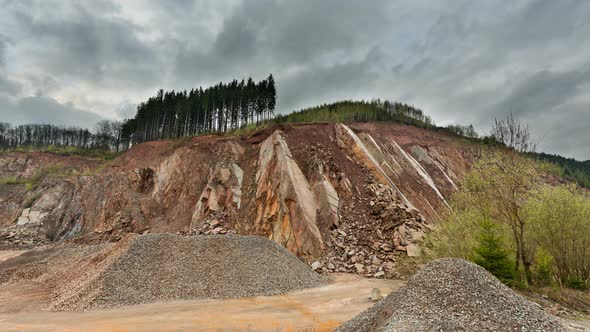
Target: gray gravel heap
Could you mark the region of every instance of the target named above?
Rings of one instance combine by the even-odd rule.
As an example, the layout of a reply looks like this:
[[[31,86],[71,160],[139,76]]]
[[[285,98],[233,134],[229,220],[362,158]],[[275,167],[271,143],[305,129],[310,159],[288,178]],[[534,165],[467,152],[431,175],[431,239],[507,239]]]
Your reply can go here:
[[[280,294],[295,290],[319,286],[326,283],[327,279],[311,270],[308,266],[281,246],[265,238],[254,236],[196,236],[184,237],[172,234],[152,234],[133,237],[128,244],[112,255],[117,256],[100,269],[92,282],[72,280],[70,289],[77,289],[75,295],[68,290],[67,299],[60,298],[51,309],[56,310],[81,310],[112,307],[172,300],[233,298]],[[69,288],[66,283],[62,289]]]
[[[564,331],[565,329],[558,321],[547,315],[535,304],[527,300],[507,287],[482,268],[472,263],[458,259],[445,258],[434,261],[426,265],[410,280],[406,286],[391,294],[383,300],[338,328],[339,332],[356,331]]]

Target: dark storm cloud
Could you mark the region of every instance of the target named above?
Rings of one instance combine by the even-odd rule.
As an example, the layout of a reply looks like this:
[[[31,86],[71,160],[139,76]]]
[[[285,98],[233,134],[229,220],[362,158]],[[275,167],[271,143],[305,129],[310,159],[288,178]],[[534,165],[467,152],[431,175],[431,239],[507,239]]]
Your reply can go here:
[[[122,118],[134,115],[135,104],[153,94],[157,88],[182,90],[248,76],[259,80],[273,72],[278,84],[278,112],[285,112],[319,103],[356,98],[387,98],[415,104],[433,116],[439,124],[472,123],[485,134],[493,120],[511,110],[519,119],[530,123],[535,135],[544,138],[541,147],[549,151],[590,160],[590,149],[584,144],[588,139],[582,124],[588,124],[590,96],[589,88],[590,28],[590,2],[573,0],[459,1],[435,2],[425,0],[317,1],[253,0],[207,1],[203,0],[87,1],[0,1],[0,76],[0,97],[9,99],[9,106],[0,106],[0,116],[7,117],[7,110],[29,112],[29,118],[41,115],[30,110],[32,106],[44,103],[56,109],[54,121],[78,113],[87,118],[88,111],[112,118]]]

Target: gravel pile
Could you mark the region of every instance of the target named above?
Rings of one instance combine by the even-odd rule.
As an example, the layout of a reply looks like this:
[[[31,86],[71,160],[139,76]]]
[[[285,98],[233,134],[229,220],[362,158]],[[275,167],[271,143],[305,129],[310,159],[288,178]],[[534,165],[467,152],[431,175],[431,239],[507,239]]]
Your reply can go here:
[[[280,294],[295,290],[319,286],[328,282],[324,277],[314,272],[295,256],[276,243],[262,237],[225,235],[197,236],[184,237],[172,234],[151,234],[139,236],[130,236],[114,246],[72,270],[72,275],[65,278],[71,281],[61,284],[50,310],[82,310],[113,307],[170,300],[235,298],[243,297]]]
[[[337,329],[341,332],[354,331],[565,331],[564,327],[558,322],[544,313],[541,308],[511,290],[482,268],[472,263],[457,259],[446,258],[429,263],[412,278],[405,287],[391,294],[377,304]]]

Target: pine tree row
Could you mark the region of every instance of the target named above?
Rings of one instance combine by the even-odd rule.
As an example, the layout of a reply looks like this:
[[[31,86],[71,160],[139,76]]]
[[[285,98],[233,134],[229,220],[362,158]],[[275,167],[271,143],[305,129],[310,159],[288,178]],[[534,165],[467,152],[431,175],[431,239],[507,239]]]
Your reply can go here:
[[[251,123],[258,123],[273,117],[276,105],[276,90],[274,78],[271,74],[267,79],[256,83],[251,79],[239,81],[235,80],[229,83],[221,83],[203,90],[202,88],[181,92],[159,90],[157,95],[138,105],[136,116],[132,119],[127,120],[123,123],[122,134],[123,140],[134,144],[164,138],[174,138],[216,132],[225,132],[232,129],[241,128]]]

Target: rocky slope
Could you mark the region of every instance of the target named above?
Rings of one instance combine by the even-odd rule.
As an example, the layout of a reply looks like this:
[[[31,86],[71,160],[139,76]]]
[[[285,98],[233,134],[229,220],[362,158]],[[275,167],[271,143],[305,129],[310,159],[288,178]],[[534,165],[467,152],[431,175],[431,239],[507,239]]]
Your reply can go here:
[[[270,127],[245,136],[204,136],[178,141],[156,141],[137,145],[113,161],[104,162],[39,153],[12,153],[0,155],[0,179],[14,178],[29,179],[51,164],[53,171],[28,188],[21,184],[0,184],[0,241],[5,245],[32,245],[49,241],[69,240],[82,243],[96,243],[119,240],[127,233],[145,233],[178,232],[184,234],[248,234],[264,236],[282,245],[320,271],[351,271],[370,276],[388,276],[398,254],[419,255],[419,248],[415,244],[438,215],[476,154],[476,149],[468,142],[446,131],[433,131],[399,124],[360,123],[356,124],[311,124]]]

